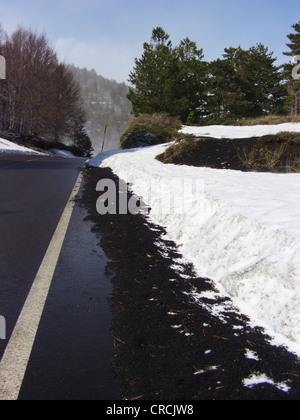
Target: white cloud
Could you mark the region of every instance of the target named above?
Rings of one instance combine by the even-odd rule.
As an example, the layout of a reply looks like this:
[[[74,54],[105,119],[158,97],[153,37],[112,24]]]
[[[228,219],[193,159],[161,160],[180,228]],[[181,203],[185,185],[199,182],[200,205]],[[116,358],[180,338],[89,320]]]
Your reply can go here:
[[[119,82],[127,82],[128,76],[133,67],[134,63],[135,53],[127,49],[120,49],[107,40],[102,40],[97,43],[88,43],[83,41],[79,41],[72,37],[57,39],[54,43],[54,47],[58,55],[59,59],[68,64],[73,64],[82,68],[94,69],[99,74],[107,78],[116,80]]]

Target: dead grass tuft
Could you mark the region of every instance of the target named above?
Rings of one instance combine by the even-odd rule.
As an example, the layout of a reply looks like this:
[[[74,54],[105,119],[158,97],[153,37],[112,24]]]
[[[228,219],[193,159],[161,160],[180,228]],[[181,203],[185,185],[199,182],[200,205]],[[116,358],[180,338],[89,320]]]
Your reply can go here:
[[[129,128],[136,126],[145,126],[149,128],[166,128],[175,127],[179,129],[182,125],[182,123],[180,119],[176,117],[172,117],[167,114],[163,113],[158,113],[154,114],[142,114],[129,120],[128,125]]]

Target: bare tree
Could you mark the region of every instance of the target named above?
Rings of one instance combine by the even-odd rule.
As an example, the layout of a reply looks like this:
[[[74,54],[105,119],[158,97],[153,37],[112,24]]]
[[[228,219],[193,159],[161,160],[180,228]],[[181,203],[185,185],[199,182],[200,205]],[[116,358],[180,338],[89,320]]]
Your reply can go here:
[[[7,98],[8,94],[7,89],[7,84],[6,80],[0,80],[0,128],[3,129],[3,120],[5,119],[5,115],[7,111]],[[5,47],[5,43],[7,36],[3,29],[1,23],[0,26],[0,55],[4,57],[5,61],[6,59],[4,55]]]
[[[75,119],[83,119],[84,115],[82,110],[80,89],[72,74],[64,64],[59,63],[55,52],[48,44],[45,35],[38,35],[31,31],[20,28],[11,35],[11,37],[6,39],[3,48],[8,68],[6,86],[0,90],[1,112],[0,119],[2,128],[19,134],[49,136],[54,141],[71,134]]]
[[[68,135],[72,135],[77,121],[84,121],[84,114],[81,103],[81,93],[79,84],[75,80],[72,72],[63,64],[59,64],[56,68],[52,75],[52,99],[53,103],[52,112],[51,137],[57,140],[62,136]]]

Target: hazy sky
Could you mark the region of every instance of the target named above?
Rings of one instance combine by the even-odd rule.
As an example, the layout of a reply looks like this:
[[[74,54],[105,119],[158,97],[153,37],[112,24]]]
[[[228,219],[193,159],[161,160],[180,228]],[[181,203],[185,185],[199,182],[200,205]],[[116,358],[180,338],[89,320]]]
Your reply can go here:
[[[143,43],[149,41],[154,27],[161,26],[170,34],[173,45],[177,45],[182,39],[188,37],[204,50],[205,59],[209,61],[221,57],[225,47],[236,47],[240,45],[246,49],[261,41],[273,51],[280,64],[288,60],[281,53],[287,50],[287,34],[292,32],[291,25],[300,21],[300,0],[294,0],[0,0],[0,22],[9,34],[20,25],[46,34],[50,43],[56,50],[61,60],[81,67],[92,68],[105,77],[122,82],[127,82],[129,72],[133,69],[135,57],[140,57],[143,51]]]

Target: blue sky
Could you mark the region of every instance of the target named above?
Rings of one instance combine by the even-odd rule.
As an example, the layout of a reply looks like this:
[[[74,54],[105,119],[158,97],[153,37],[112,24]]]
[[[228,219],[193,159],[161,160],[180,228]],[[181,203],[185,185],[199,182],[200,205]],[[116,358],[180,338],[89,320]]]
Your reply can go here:
[[[177,45],[182,39],[188,37],[204,50],[205,59],[209,61],[221,57],[225,47],[240,46],[248,48],[260,42],[269,47],[280,64],[288,59],[281,54],[286,51],[287,35],[292,32],[291,25],[300,21],[300,0],[125,0],[0,0],[0,22],[9,34],[20,25],[46,34],[50,43],[56,50],[61,60],[81,67],[92,68],[105,77],[122,82],[127,82],[129,72],[133,69],[135,57],[140,57],[143,51],[143,42],[149,42],[153,27],[162,26],[170,35],[173,45]]]

